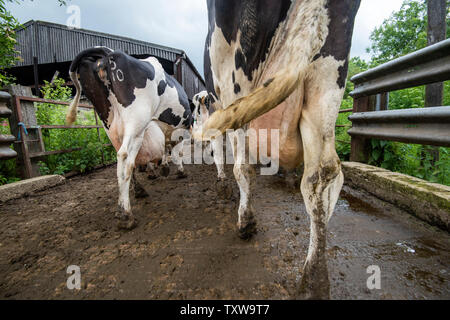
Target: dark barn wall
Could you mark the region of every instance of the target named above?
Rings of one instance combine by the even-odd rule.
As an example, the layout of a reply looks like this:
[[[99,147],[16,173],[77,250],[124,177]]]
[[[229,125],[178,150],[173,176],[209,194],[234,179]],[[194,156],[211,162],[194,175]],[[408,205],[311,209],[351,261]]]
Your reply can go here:
[[[197,72],[193,66],[185,60],[183,60],[182,63],[182,74],[183,80],[182,78],[183,85],[190,99],[196,94],[204,90],[206,90],[206,87],[204,82],[201,77],[197,74]]]
[[[181,55],[182,51],[136,40],[82,29],[70,29],[65,26],[61,25],[38,21],[33,21],[24,25],[24,28],[17,32],[17,36],[18,44],[17,48],[23,61],[19,62],[16,66],[26,66],[33,65],[33,56],[38,57],[38,63],[42,64],[72,61],[76,54],[88,48],[96,46],[105,46],[117,50],[119,49],[131,55],[150,55],[171,61],[175,61],[177,53]]]
[[[21,29],[17,31],[17,44],[16,49],[20,52],[19,56],[21,60],[17,63],[16,67],[10,69],[9,73],[17,78],[20,84],[30,86],[34,85],[34,75],[33,71],[34,57],[37,57],[39,78],[39,83],[43,85],[43,80],[50,81],[56,71],[60,71],[60,76],[69,82],[68,71],[71,62],[77,54],[85,49],[96,46],[105,46],[115,50],[120,50],[137,58],[145,58],[149,56],[155,56],[161,63],[168,74],[174,75],[174,65],[179,57],[183,57],[181,65],[182,83],[190,99],[199,91],[204,89],[204,81],[190,61],[186,63],[188,59],[183,51],[146,42],[118,36],[82,29],[70,29],[62,25],[38,21],[30,21]],[[200,84],[197,89],[196,83]]]

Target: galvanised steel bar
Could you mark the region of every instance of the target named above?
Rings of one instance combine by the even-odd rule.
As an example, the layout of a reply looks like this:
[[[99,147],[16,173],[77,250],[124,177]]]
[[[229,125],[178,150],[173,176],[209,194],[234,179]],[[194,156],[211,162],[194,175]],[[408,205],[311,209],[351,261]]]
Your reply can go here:
[[[0,134],[0,160],[6,160],[11,159],[17,157],[17,153],[9,147],[13,144],[16,139],[15,137],[9,134]],[[12,115],[12,111],[6,106],[11,100],[11,94],[4,92],[0,92],[0,120],[9,118]]]
[[[423,85],[449,80],[450,78],[450,39],[448,39],[400,58],[391,61],[375,68],[354,76],[351,80],[355,85],[355,90],[349,94],[354,98],[403,89]]]
[[[430,108],[410,109],[359,113],[351,115],[349,118],[353,123],[353,128],[347,132],[353,137],[360,137],[427,145],[450,147],[450,107],[434,107]]]

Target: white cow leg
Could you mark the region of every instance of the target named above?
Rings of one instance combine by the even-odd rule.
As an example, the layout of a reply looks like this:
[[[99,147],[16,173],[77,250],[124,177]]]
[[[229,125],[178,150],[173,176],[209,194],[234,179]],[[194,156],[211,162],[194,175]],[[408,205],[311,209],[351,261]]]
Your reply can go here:
[[[132,183],[134,191],[134,195],[136,199],[149,197],[149,195],[138,181],[136,174],[136,169],[133,170],[132,179]]]
[[[223,144],[223,137],[221,137],[217,139],[212,139],[210,144],[213,154],[214,160],[218,173],[218,180],[223,180],[227,177],[226,176],[224,169],[224,163]]]
[[[214,162],[216,166],[218,174],[217,179],[216,186],[216,190],[219,197],[224,200],[230,200],[233,194],[233,189],[230,181],[227,180],[224,168],[225,167],[223,145],[224,137],[219,137],[221,138],[211,140],[210,147],[213,153]]]
[[[299,292],[300,298],[311,299],[330,299],[330,287],[326,253],[327,225],[332,215],[344,181],[344,177],[341,168],[341,164],[335,149],[335,124],[344,89],[338,87],[336,82],[338,66],[333,67],[317,62],[312,73],[317,78],[308,80],[306,87],[306,102],[303,108],[300,126],[304,150],[304,172],[301,184],[301,189],[303,197],[310,220],[310,241],[308,253],[304,268]],[[332,77],[332,70],[336,70],[335,78]]]
[[[156,180],[158,177],[158,175],[156,171],[156,165],[154,163],[150,162],[149,162],[147,166],[147,178],[150,180]]]
[[[165,153],[162,160],[161,165],[161,174],[162,176],[167,177],[170,175],[170,171],[169,158],[170,150],[168,146],[166,146]]]
[[[180,155],[181,159],[179,160],[181,160],[177,166],[177,179],[183,179],[187,178],[187,174],[185,173],[182,158],[183,160],[183,153],[182,151]],[[181,146],[185,146],[183,145],[191,142],[190,141],[184,140],[181,143],[180,141]]]
[[[237,225],[240,238],[245,239],[251,238],[256,232],[256,222],[254,218],[254,211],[252,197],[252,187],[255,177],[255,171],[251,164],[247,164],[245,158],[246,152],[245,141],[238,139],[237,143],[232,143],[233,147],[233,152],[235,159],[235,163],[233,172],[240,191],[240,202],[238,212],[238,221]]]
[[[119,196],[118,211],[116,216],[120,220],[118,225],[119,229],[125,229],[129,230],[134,228],[137,224],[131,209],[130,198],[130,184],[135,166],[135,159],[142,145],[143,138],[143,134],[137,137],[133,137],[129,135],[125,136],[122,146],[117,154],[118,164],[117,171],[119,190]]]

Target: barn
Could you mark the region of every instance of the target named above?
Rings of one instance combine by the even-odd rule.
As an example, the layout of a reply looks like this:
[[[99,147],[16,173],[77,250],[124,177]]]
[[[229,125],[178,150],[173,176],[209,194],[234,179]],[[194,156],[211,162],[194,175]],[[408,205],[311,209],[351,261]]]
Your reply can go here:
[[[67,26],[48,22],[32,20],[24,24],[22,28],[17,31],[17,44],[16,48],[20,60],[15,66],[7,71],[16,78],[19,84],[32,87],[35,93],[37,88],[43,84],[44,80],[51,81],[56,72],[70,84],[68,72],[71,62],[80,51],[95,46],[105,46],[116,50],[120,50],[136,58],[145,58],[152,56],[157,57],[167,73],[175,77],[183,86],[190,100],[197,93],[205,89],[205,82],[189,58],[184,51],[151,43],[119,36],[83,29],[69,29]]]

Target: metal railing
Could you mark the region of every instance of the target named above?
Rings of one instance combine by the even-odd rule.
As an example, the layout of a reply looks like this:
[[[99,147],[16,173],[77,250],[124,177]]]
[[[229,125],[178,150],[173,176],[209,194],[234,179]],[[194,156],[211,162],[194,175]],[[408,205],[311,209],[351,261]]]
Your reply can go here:
[[[354,99],[354,114],[348,118],[353,124],[348,133],[352,138],[352,148],[351,157],[352,161],[366,162],[368,158],[368,146],[370,139],[377,139],[409,143],[450,147],[450,106],[427,108],[381,111],[374,111],[374,95],[424,85],[450,80],[450,39],[433,45],[354,76],[351,80],[355,85],[355,89],[350,94]]]
[[[8,134],[0,134],[0,160],[6,160],[11,159],[17,157],[17,153],[9,147],[13,144],[15,140],[15,136]],[[6,106],[10,103],[11,97],[10,93],[5,92],[0,92],[0,120],[9,118],[12,114],[12,111]]]

